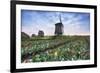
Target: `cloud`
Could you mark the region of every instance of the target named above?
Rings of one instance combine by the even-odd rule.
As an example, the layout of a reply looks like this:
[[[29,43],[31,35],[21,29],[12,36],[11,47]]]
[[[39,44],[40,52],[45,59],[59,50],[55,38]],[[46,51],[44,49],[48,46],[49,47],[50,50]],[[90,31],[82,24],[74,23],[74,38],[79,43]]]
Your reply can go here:
[[[26,10],[22,10],[22,31],[25,32],[31,36],[32,34],[36,34],[36,36],[39,30],[43,30],[46,36],[47,35],[54,35],[55,28],[55,24],[59,22],[59,13],[61,16],[62,22],[64,26],[64,35],[86,35],[86,34],[89,35],[90,31],[90,15],[89,13],[85,13],[69,12],[56,12],[42,11],[38,11]]]

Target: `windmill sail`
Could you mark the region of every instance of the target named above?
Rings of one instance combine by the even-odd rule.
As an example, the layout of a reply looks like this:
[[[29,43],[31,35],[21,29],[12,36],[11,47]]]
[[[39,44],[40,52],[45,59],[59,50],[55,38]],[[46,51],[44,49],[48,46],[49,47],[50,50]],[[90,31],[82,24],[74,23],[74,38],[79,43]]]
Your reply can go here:
[[[62,23],[61,16],[61,14],[59,14],[59,19],[61,24]]]

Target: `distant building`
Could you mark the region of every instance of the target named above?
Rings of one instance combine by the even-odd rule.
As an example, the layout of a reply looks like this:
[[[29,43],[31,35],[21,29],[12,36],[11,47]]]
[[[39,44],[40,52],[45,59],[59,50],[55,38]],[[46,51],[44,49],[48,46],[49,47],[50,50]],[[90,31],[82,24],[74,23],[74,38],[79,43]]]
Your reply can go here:
[[[61,19],[61,15],[60,18],[60,22],[55,24],[55,35],[62,35],[63,33],[63,25]]]
[[[44,32],[41,30],[39,30],[38,35],[39,36],[43,37],[44,36]]]
[[[35,37],[37,35],[33,34],[32,35],[31,37]]]

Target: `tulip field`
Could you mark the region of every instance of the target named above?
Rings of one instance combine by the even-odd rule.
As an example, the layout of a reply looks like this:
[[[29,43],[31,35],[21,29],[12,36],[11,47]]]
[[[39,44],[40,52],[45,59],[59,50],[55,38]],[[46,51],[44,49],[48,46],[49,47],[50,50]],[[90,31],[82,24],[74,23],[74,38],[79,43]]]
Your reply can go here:
[[[32,37],[26,40],[22,40],[21,43],[21,62],[23,63],[42,62],[61,61],[71,61],[75,60],[73,61],[80,60],[89,60],[90,58],[90,36],[61,36],[53,37],[51,36],[46,38],[45,35],[44,37],[40,38],[42,37],[37,38],[39,37],[34,38],[36,37],[32,38]]]

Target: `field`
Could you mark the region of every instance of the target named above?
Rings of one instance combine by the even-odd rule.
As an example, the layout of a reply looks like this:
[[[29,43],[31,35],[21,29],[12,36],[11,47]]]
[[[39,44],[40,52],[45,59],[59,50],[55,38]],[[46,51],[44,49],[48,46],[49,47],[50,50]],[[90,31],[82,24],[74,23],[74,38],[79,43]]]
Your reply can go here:
[[[90,36],[46,36],[42,37],[34,36],[36,37],[32,37],[28,39],[22,39],[21,42],[21,61],[22,63],[37,62],[46,62],[51,61],[49,62],[54,61],[71,61],[75,60],[73,61],[80,60],[89,60],[90,58]]]

